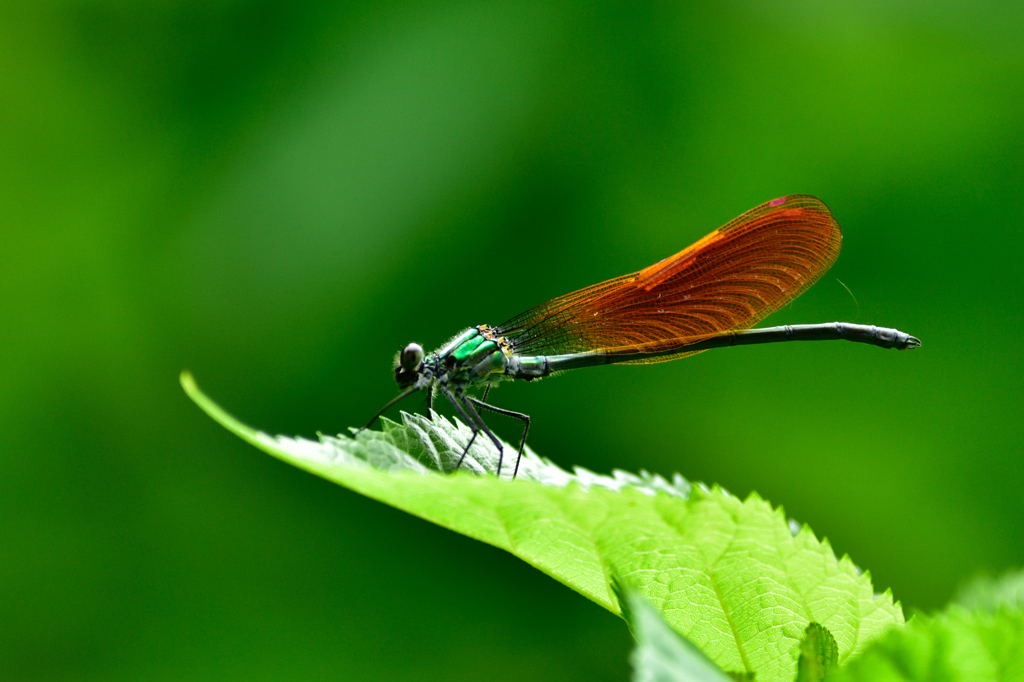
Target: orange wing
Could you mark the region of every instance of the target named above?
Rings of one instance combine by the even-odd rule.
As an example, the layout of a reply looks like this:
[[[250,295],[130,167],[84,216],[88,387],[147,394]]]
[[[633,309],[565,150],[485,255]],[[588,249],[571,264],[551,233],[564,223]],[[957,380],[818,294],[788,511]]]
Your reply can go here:
[[[840,227],[825,204],[810,195],[792,195],[767,202],[741,215],[684,250],[641,271],[603,282],[549,301],[514,318],[495,329],[509,340],[517,353],[531,355],[575,353],[599,350],[612,354],[662,353],[656,357],[630,361],[634,363],[659,362],[687,355],[686,346],[723,332],[748,328],[796,298],[827,271],[838,257],[842,239]],[[677,347],[680,353],[663,355]]]

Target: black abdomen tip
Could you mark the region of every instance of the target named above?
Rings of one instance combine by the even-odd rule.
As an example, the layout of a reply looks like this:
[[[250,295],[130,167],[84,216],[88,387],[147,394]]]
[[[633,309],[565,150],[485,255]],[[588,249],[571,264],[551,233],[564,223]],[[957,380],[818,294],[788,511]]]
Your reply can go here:
[[[899,346],[899,350],[908,349],[912,349],[917,348],[921,346],[921,342],[918,338],[908,335],[904,343]]]

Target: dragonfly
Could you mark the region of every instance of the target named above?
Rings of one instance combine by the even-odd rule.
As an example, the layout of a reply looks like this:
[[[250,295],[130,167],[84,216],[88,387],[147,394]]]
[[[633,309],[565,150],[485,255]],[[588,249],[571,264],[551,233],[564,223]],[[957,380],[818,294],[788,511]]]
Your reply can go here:
[[[397,402],[419,391],[426,391],[428,415],[437,394],[448,400],[472,433],[454,470],[458,470],[478,435],[483,432],[499,451],[497,474],[500,478],[504,451],[502,444],[479,414],[481,410],[520,420],[524,425],[512,478],[516,477],[530,426],[530,416],[487,403],[490,388],[506,380],[532,381],[574,369],[611,364],[637,365],[671,361],[719,347],[780,342],[839,339],[899,350],[919,348],[920,340],[897,329],[842,322],[790,325],[753,329],[754,325],[803,293],[834,264],[842,244],[841,228],[824,202],[810,195],[790,195],[771,200],[749,210],[678,253],[640,271],[614,278],[558,297],[494,326],[483,324],[466,329],[429,355],[418,342],[406,345],[395,357],[394,376],[402,392],[378,411],[363,430]],[[480,398],[469,394],[482,388]]]

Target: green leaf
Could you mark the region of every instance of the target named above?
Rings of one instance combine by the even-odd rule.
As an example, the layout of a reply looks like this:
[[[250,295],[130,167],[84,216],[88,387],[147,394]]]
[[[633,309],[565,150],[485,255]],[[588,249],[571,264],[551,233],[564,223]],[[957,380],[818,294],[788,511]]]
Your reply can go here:
[[[477,438],[460,472],[443,476],[436,472],[452,470],[471,434],[465,425],[403,413],[403,425],[385,421],[383,432],[362,431],[356,438],[321,436],[319,441],[267,435],[241,424],[201,393],[187,373],[181,382],[188,395],[210,416],[244,440],[282,460],[435,523],[506,550],[615,613],[621,613],[609,576],[616,573],[635,586],[662,614],[666,621],[724,669],[757,673],[758,681],[793,680],[802,631],[811,620],[826,625],[838,640],[841,661],[862,650],[875,638],[904,619],[889,593],[875,596],[868,574],[861,574],[847,557],[837,560],[827,541],[819,542],[805,525],[794,536],[783,512],[753,494],[743,502],[719,488],[692,486],[678,475],[671,481],[648,473],[600,475],[578,468],[571,474],[526,450],[518,480],[509,482],[513,462],[506,460],[501,479],[470,474],[495,472],[498,454],[486,438]]]
[[[634,669],[633,682],[731,682],[734,678],[724,672],[688,640],[681,636],[666,623],[659,612],[633,587],[624,586],[616,590],[623,608],[623,613],[637,642],[630,658]]]
[[[1024,612],[1003,610],[996,613],[970,612],[955,604],[945,612],[935,617],[916,616],[903,628],[894,629],[848,665],[828,675],[828,682],[929,682],[939,680],[1001,681],[1024,680]]]
[[[1003,608],[1015,610],[1024,610],[1024,569],[1011,571],[998,578],[993,578],[982,576],[974,579],[961,588],[956,597],[954,602],[969,610],[981,610],[993,612]]]
[[[805,630],[805,636],[801,643],[798,664],[797,682],[823,682],[828,671],[838,666],[839,650],[835,639],[828,629],[816,622],[811,622]]]

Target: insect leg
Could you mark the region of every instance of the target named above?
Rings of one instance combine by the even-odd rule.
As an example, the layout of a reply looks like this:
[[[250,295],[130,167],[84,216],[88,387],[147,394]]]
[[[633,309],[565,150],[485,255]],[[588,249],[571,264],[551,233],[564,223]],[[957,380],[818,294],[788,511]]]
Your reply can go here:
[[[465,457],[476,438],[479,432],[479,429],[475,422],[471,419],[452,393],[446,386],[442,386],[440,390],[451,403],[461,417],[470,427],[472,431],[472,435],[470,439],[462,453],[454,471],[459,469]]]
[[[500,408],[487,404],[481,401],[467,396],[467,400],[475,404],[481,408],[499,414],[518,419],[525,422],[524,430],[518,450],[517,459],[513,477],[513,481],[517,474],[519,465],[527,437],[530,425],[530,417],[526,414]]]
[[[433,414],[432,407],[434,395],[433,387],[427,387],[426,403],[427,415],[429,420],[433,421]]]
[[[356,435],[370,427],[376,419],[382,415],[385,411],[393,405],[421,388],[422,386],[414,385],[397,396],[390,401],[376,413],[366,425],[356,431]]]
[[[476,422],[479,428],[484,431],[497,448],[499,452],[499,460],[497,470],[497,476],[500,477],[503,458],[503,447],[501,442],[494,434],[482,419],[470,401],[477,402],[476,400],[463,394],[459,396],[465,401],[464,405],[467,411]]]
[[[482,397],[479,401],[481,403],[486,403],[489,393],[492,387],[492,384],[487,384]]]

